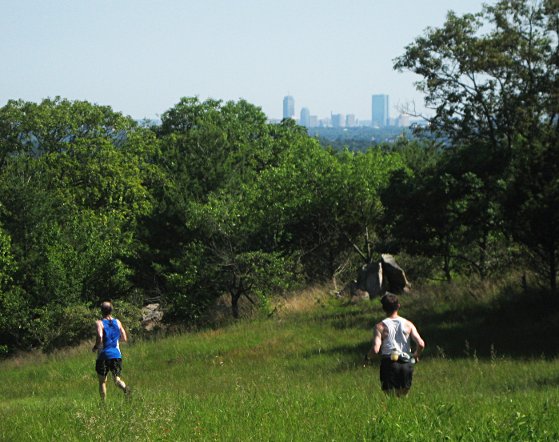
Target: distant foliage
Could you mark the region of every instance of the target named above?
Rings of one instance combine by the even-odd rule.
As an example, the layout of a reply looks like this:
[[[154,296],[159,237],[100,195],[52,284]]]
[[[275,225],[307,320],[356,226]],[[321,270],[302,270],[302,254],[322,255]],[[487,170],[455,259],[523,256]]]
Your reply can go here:
[[[339,128],[327,127],[307,128],[309,136],[317,139],[325,146],[331,147],[337,150],[342,150],[347,149],[351,151],[359,151],[364,152],[371,147],[386,144],[394,143],[404,138],[413,138],[413,129],[406,127],[401,127],[393,126],[382,128],[376,128],[366,126],[356,127]]]

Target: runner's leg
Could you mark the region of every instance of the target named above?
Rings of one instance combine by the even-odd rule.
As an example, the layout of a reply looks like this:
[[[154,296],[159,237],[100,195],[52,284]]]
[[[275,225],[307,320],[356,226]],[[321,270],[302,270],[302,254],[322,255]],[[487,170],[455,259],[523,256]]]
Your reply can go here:
[[[104,401],[106,397],[106,386],[107,376],[105,375],[99,375],[98,373],[99,385],[99,390],[100,396],[102,401]]]

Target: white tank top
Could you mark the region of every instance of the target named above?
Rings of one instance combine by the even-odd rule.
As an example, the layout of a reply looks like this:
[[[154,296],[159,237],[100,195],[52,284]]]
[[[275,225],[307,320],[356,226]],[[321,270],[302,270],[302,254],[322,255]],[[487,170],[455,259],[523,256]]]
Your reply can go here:
[[[391,351],[396,351],[400,353],[404,352],[410,354],[411,350],[409,338],[409,333],[405,328],[407,320],[401,317],[395,318],[385,318],[382,322],[386,326],[388,333],[387,337],[383,339],[381,347],[381,355],[390,355]]]

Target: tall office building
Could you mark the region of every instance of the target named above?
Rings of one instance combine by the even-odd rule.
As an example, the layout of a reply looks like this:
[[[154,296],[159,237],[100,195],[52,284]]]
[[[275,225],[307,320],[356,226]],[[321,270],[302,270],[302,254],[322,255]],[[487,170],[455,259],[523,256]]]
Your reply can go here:
[[[295,114],[294,106],[294,98],[291,96],[285,96],[283,100],[283,118],[285,119],[294,118]]]
[[[300,119],[299,123],[301,126],[310,127],[310,112],[308,108],[307,107],[303,107],[300,114]]]
[[[389,125],[389,95],[372,95],[372,126],[381,128]]]
[[[340,128],[345,127],[345,118],[343,114],[332,114],[331,117],[332,127],[336,128]]]

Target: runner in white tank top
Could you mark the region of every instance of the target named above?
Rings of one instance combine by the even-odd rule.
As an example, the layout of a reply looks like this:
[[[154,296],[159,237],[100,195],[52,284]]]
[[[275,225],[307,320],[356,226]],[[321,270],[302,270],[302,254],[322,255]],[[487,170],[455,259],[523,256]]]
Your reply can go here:
[[[410,339],[415,342],[415,350],[412,357],[418,362],[425,345],[414,324],[410,321],[397,315],[400,307],[397,296],[392,294],[387,294],[380,300],[388,317],[375,325],[373,344],[367,356],[381,355],[380,377],[382,389],[387,393],[394,393],[398,396],[406,395],[411,387],[414,367],[409,357],[411,352]],[[403,354],[409,356],[402,358]]]

